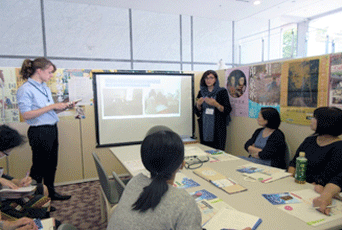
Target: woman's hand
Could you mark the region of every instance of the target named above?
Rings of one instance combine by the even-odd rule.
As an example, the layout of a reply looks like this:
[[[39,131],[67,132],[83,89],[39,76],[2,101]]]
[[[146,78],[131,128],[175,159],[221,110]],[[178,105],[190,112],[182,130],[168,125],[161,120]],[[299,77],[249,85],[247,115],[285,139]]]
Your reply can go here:
[[[262,151],[262,149],[255,147],[254,144],[252,146],[251,144],[248,148],[248,153],[254,158],[259,158],[259,157],[258,153]]]
[[[30,185],[31,185],[32,181],[32,178],[30,177],[25,177],[19,180],[20,179],[13,179],[12,182],[16,184],[19,187],[26,187]]]
[[[324,214],[329,215],[330,212],[330,208],[326,208],[331,204],[332,200],[332,197],[328,195],[320,194],[322,195],[318,197],[313,200],[313,206],[315,207],[319,207],[318,210]]]
[[[204,100],[208,105],[215,106],[216,108],[217,102],[214,98],[205,97],[207,98],[204,98]]]
[[[0,183],[2,186],[6,186],[12,189],[17,189],[19,188],[16,184],[11,181],[4,178],[0,178]]]
[[[327,185],[323,187],[322,185],[315,185],[314,191],[315,190],[318,194],[319,192],[320,196],[314,199],[313,202],[313,206],[315,207],[319,207],[318,210],[323,213],[327,215],[330,213],[330,208],[328,208],[326,207],[332,203],[332,198],[339,195],[341,188],[338,186],[332,183],[328,183]]]
[[[199,97],[197,101],[196,102],[196,106],[198,110],[201,110],[201,107],[204,101],[204,99],[202,96],[200,99]]]
[[[53,106],[54,110],[64,110],[68,108],[69,104],[70,103],[57,103],[53,104]]]
[[[34,223],[33,219],[27,218],[26,216],[15,221],[4,221],[3,225],[4,229],[5,230],[38,230],[38,228],[36,224]]]
[[[196,101],[197,105],[201,106],[203,104],[204,100],[204,98],[202,97],[200,98],[198,98],[197,103]]]

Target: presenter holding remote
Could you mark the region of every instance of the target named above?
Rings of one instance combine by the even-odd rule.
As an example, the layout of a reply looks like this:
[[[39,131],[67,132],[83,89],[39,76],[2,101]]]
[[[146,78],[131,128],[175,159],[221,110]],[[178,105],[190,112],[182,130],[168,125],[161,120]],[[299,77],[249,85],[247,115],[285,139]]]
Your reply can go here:
[[[195,108],[195,112],[198,117],[198,121],[200,134],[200,140],[202,144],[212,147],[216,149],[225,150],[227,131],[228,119],[230,118],[229,115],[232,109],[230,103],[227,90],[219,86],[219,82],[217,73],[212,70],[207,70],[203,75],[200,82],[200,90],[197,96],[196,100]]]
[[[57,113],[66,109],[73,107],[75,103],[54,103],[50,89],[47,87],[46,82],[50,80],[56,70],[56,66],[48,59],[41,57],[32,61],[29,59],[24,60],[20,73],[23,78],[28,80],[17,90],[17,99],[20,111],[27,124],[29,124],[28,135],[29,143],[32,150],[32,166],[29,175],[39,183],[43,180],[49,191],[49,195],[52,200],[65,200],[70,199],[71,196],[64,196],[55,192],[54,185],[55,175],[57,167],[58,157],[58,136],[57,123],[59,120]]]

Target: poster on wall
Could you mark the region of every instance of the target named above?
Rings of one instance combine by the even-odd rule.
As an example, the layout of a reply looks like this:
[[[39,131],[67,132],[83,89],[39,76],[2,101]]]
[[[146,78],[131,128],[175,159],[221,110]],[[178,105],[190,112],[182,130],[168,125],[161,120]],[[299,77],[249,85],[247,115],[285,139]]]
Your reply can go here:
[[[283,62],[281,96],[281,115],[282,121],[295,124],[310,125],[313,111],[318,107],[327,105],[329,66],[329,55],[288,61]]]
[[[64,74],[68,80],[69,94],[70,100],[72,101],[80,99],[83,99],[77,104],[80,105],[91,105],[93,102],[93,93],[92,84],[91,69],[75,69],[73,70],[69,69],[64,71]]]
[[[329,104],[330,106],[334,106],[342,109],[342,53],[338,53],[336,54],[332,54],[330,57],[330,71],[329,100]]]
[[[249,80],[249,118],[257,118],[259,113],[260,109],[264,107],[271,107],[275,108],[280,112],[280,93],[281,83],[282,63],[266,63],[268,64],[256,65],[250,67]]]
[[[228,91],[231,107],[232,105],[232,110],[231,115],[234,116],[244,117],[248,117],[248,85],[249,67],[242,67],[238,68],[230,69],[226,70],[225,77],[226,80],[225,85]]]
[[[19,113],[18,106],[16,98],[17,83],[16,80],[15,68],[1,68],[0,71],[0,89],[1,93],[0,102],[1,122],[0,123],[4,123],[19,122]]]

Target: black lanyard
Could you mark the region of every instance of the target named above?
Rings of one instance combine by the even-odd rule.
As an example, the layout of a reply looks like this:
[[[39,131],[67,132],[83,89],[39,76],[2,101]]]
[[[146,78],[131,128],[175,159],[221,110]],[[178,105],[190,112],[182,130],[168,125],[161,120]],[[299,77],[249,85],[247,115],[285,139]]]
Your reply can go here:
[[[29,81],[26,81],[29,83],[33,86],[41,93],[47,98],[48,102],[50,102],[50,100],[48,96],[47,92],[45,89],[45,93],[35,85]]]

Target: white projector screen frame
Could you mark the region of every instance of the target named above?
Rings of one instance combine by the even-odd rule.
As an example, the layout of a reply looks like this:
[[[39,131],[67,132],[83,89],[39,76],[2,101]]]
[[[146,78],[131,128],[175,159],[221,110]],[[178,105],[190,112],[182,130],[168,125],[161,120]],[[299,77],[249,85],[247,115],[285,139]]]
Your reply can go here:
[[[193,106],[194,108],[194,75],[177,72],[164,72],[160,71],[151,73],[134,71],[127,72],[93,72],[94,107],[95,111],[95,123],[97,147],[106,147],[136,144],[140,144],[144,138],[147,131],[152,127],[156,125],[166,125],[181,136],[188,137],[194,137],[194,130],[195,128]]]

